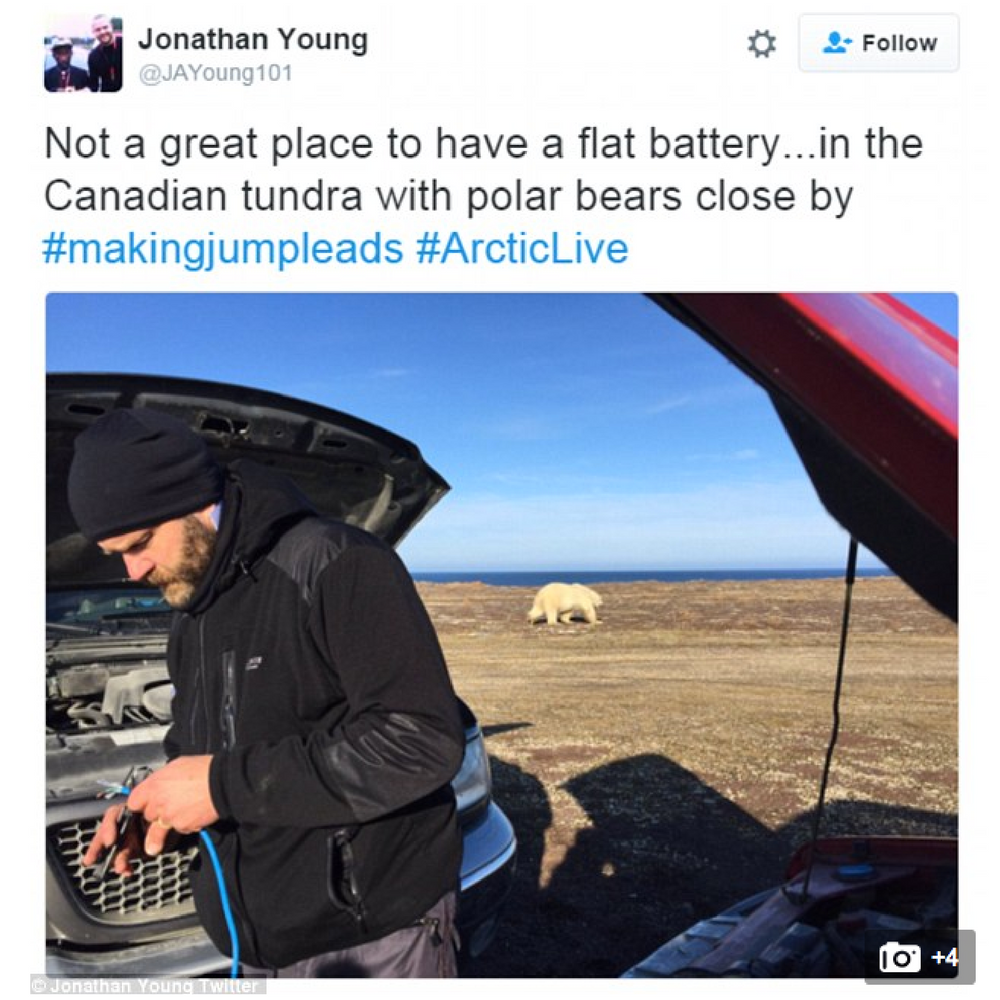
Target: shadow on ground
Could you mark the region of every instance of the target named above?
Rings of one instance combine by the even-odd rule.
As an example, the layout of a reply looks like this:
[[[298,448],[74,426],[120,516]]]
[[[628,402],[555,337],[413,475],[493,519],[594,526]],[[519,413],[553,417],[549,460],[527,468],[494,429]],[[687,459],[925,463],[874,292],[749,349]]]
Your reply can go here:
[[[616,977],[694,922],[780,881],[791,852],[811,835],[811,814],[804,814],[775,833],[675,763],[658,755],[645,755],[608,764],[573,779],[564,786],[586,811],[592,825],[578,834],[575,844],[544,889],[539,887],[545,835],[554,815],[546,793],[539,780],[515,766],[493,758],[494,794],[513,822],[519,837],[518,872],[497,939],[487,954],[467,963],[461,973],[467,977]],[[956,817],[863,802],[830,804],[824,815],[823,832],[958,834]]]

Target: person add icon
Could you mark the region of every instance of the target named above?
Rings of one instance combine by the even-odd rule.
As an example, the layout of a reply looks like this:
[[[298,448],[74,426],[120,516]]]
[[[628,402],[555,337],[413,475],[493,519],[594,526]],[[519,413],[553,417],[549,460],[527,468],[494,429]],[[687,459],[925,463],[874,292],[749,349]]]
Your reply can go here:
[[[843,38],[838,31],[831,31],[828,37],[828,45],[822,50],[826,54],[842,54],[847,52],[846,46],[852,44],[853,40],[849,38]]]

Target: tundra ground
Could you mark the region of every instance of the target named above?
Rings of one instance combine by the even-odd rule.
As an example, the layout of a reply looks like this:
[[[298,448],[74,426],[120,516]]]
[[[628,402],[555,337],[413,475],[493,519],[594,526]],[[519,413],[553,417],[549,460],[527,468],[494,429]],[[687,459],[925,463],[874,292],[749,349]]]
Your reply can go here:
[[[844,588],[839,580],[593,584],[604,599],[600,624],[528,625],[533,589],[475,584],[420,584],[420,589],[439,633],[457,689],[479,715],[493,763],[495,794],[519,831],[520,857],[516,886],[493,949],[462,971],[468,977],[614,977],[691,923],[780,880],[789,852],[808,837],[833,720],[833,702]],[[837,741],[822,828],[824,832],[957,834],[957,629],[894,578],[868,578],[855,584]]]

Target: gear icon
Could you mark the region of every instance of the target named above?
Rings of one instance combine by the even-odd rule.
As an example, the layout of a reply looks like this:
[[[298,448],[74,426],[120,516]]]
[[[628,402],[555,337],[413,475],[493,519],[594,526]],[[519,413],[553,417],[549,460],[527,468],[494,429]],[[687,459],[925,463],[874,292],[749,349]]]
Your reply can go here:
[[[749,47],[749,51],[753,52],[756,58],[762,56],[768,58],[772,52],[776,51],[776,38],[767,30],[755,30],[754,34],[747,37],[750,43]]]

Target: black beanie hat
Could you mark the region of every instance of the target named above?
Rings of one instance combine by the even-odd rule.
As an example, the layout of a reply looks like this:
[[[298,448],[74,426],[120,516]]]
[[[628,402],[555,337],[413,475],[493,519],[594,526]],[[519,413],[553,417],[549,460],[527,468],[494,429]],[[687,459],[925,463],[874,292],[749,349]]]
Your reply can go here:
[[[78,436],[68,478],[68,501],[83,536],[94,542],[179,518],[209,505],[222,496],[223,474],[204,441],[182,421],[158,411],[145,409],[116,409],[104,415]]]

